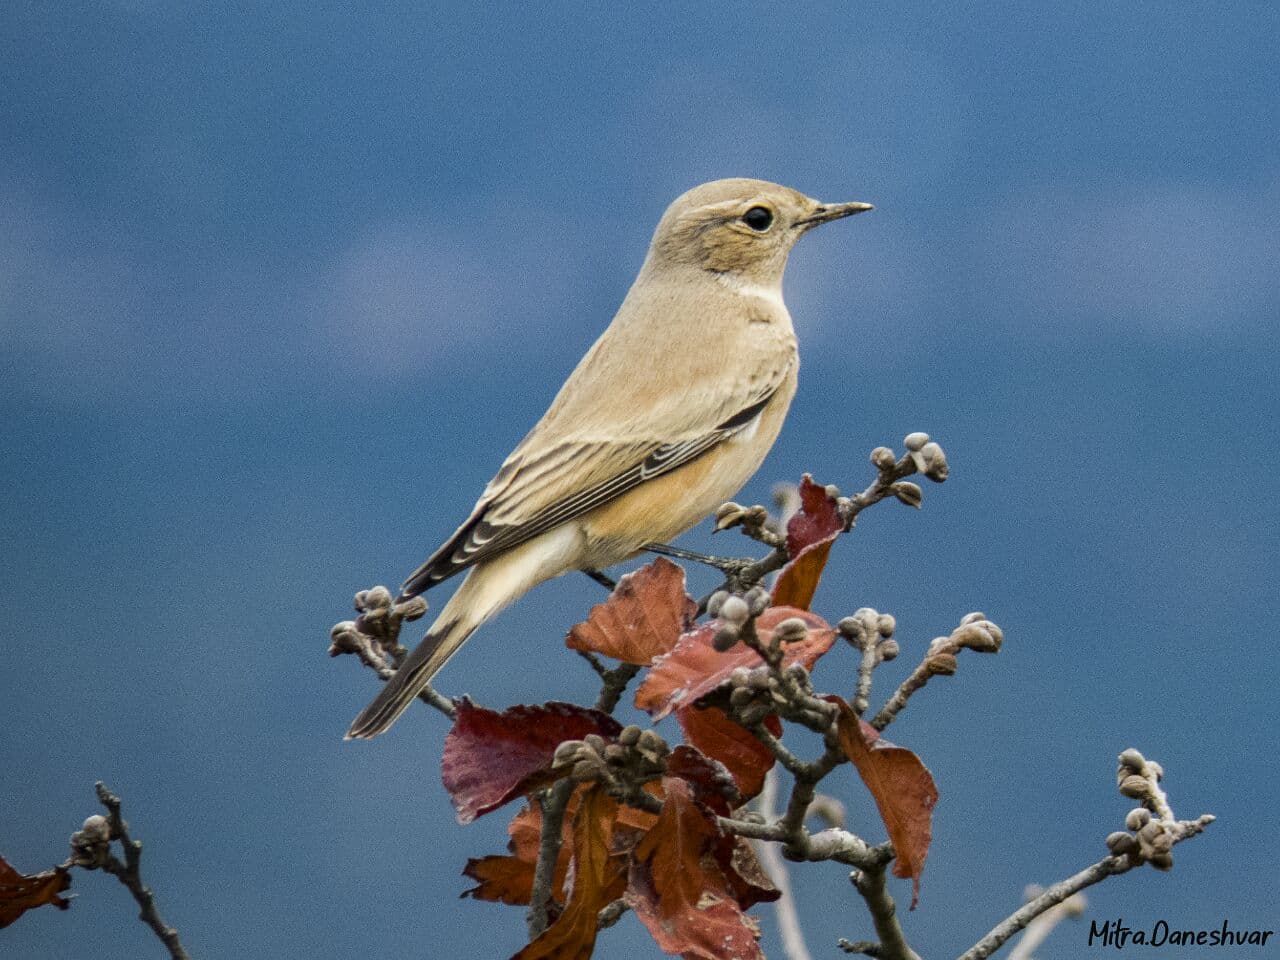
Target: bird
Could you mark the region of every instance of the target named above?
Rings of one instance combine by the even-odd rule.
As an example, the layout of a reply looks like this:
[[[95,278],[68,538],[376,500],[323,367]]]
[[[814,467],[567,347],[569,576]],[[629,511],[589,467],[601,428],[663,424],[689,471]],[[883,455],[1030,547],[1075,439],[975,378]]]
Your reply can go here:
[[[659,221],[639,273],[611,323],[582,358],[539,421],[509,455],[459,528],[404,581],[398,600],[403,602],[466,570],[466,576],[420,642],[350,728],[345,739],[369,739],[386,731],[465,641],[490,618],[538,584],[576,569],[593,573],[636,556],[651,544],[664,544],[698,523],[740,490],[760,466],[778,435],[796,389],[799,358],[791,317],[782,297],[782,275],[796,240],[816,226],[873,209],[862,202],[823,203],[793,189],[762,180],[731,177],[693,187],[671,203]]]

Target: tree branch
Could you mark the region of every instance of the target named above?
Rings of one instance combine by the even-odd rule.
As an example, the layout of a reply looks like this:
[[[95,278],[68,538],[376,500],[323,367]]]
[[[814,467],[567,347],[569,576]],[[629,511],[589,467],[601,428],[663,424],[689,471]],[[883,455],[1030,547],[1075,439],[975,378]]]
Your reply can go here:
[[[178,932],[164,921],[157,910],[153,891],[143,883],[141,872],[142,843],[131,838],[127,825],[121,815],[121,800],[100,781],[95,786],[98,799],[108,811],[108,816],[92,815],[71,838],[72,855],[67,864],[91,870],[100,869],[114,876],[128,889],[140,908],[139,917],[155,934],[167,948],[172,960],[191,960],[181,943]],[[112,839],[120,842],[124,855],[124,862],[120,861],[110,849]]]

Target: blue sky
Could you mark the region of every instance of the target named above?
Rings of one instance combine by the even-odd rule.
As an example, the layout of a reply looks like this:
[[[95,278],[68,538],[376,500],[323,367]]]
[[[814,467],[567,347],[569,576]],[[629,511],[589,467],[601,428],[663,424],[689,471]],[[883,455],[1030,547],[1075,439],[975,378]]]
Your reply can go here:
[[[443,940],[469,956],[508,956],[522,940],[520,911],[457,900],[465,857],[501,849],[501,815],[459,828],[438,783],[443,722],[422,709],[372,745],[340,742],[375,683],[353,663],[326,658],[327,632],[358,588],[400,581],[452,528],[618,305],[665,204],[690,185],[726,175],[774,179],[828,200],[869,200],[877,211],[809,236],[795,253],[785,287],[803,348],[802,386],[776,450],[741,499],[754,502],[805,470],[850,490],[868,480],[867,451],[923,429],[945,444],[954,475],[917,513],[882,504],[837,549],[815,607],[832,621],[866,604],[897,615],[904,654],[880,685],[904,675],[930,638],[979,608],[1006,628],[1007,645],[914,701],[893,734],[927,761],[943,791],[920,908],[905,924],[922,955],[955,955],[1015,906],[1025,883],[1053,881],[1096,859],[1127,808],[1113,788],[1114,755],[1131,744],[1164,763],[1176,812],[1221,816],[1210,834],[1179,849],[1172,875],[1143,871],[1090,890],[1094,918],[1275,927],[1277,827],[1267,801],[1280,786],[1271,627],[1278,617],[1276,321],[1280,314],[1280,15],[1272,3],[849,5],[516,5],[26,3],[0,10],[0,369],[4,373],[0,585],[10,628],[0,650],[0,853],[31,870],[61,859],[101,777],[123,795],[162,908],[198,957],[421,955]],[[441,674],[441,688],[491,705],[591,697],[594,685],[560,641],[600,594],[584,577],[543,586],[484,630]],[[160,956],[118,885],[80,874],[71,911],[34,913],[0,935],[14,957]],[[814,956],[870,932],[841,869],[819,866],[794,871]],[[602,937],[600,956],[658,956],[631,918]],[[832,778],[859,826],[880,837],[859,784]],[[1040,957],[1079,957],[1088,930],[1058,931]],[[828,690],[848,690],[854,661],[833,656],[817,677]]]

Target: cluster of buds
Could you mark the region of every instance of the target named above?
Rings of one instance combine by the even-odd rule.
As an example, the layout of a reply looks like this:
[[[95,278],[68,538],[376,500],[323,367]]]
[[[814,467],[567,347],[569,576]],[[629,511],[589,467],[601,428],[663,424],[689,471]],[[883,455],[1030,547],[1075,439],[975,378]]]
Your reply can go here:
[[[985,614],[973,611],[965,616],[957,628],[950,636],[935,638],[931,643],[924,662],[925,669],[932,675],[952,676],[957,670],[956,655],[960,649],[966,648],[976,652],[996,653],[1003,643],[1003,632],[996,624],[986,619]]]
[[[898,643],[893,637],[896,626],[895,618],[889,614],[882,614],[870,608],[861,608],[852,615],[844,618],[837,624],[837,632],[866,656],[872,657],[872,665],[893,660],[900,652]]]
[[[761,540],[776,538],[777,534],[772,528],[769,511],[762,505],[755,505],[748,507],[731,501],[723,504],[715,511],[713,532],[719,532],[737,526],[741,526],[745,534],[754,539]]]
[[[946,480],[949,474],[949,468],[945,454],[939,444],[931,441],[927,433],[915,432],[904,438],[904,444],[917,470],[932,481],[940,483]]]
[[[808,672],[802,664],[792,664],[779,673],[771,670],[766,664],[754,668],[738,667],[730,675],[727,682],[730,707],[741,714],[750,706],[754,705],[766,707],[765,713],[772,713],[789,704],[791,698],[785,688],[788,683],[805,693],[812,693],[813,689]]]
[[[922,432],[914,432],[903,438],[907,453],[900,462],[891,447],[877,447],[870,453],[870,460],[881,475],[881,484],[892,479],[886,490],[905,505],[919,509],[922,503],[923,491],[918,484],[901,478],[919,472],[932,481],[940,483],[946,480],[949,474],[949,468],[945,454],[940,445],[930,440],[929,435]]]
[[[331,630],[330,656],[351,653],[366,655],[374,643],[385,654],[397,660],[405,654],[405,648],[397,642],[402,624],[421,618],[427,612],[427,602],[420,596],[396,604],[390,591],[383,585],[356,593],[353,606],[359,615],[356,620],[338,622]]]
[[[1118,856],[1127,856],[1131,864],[1135,866],[1145,862],[1162,871],[1169,870],[1173,865],[1172,848],[1181,835],[1176,825],[1154,817],[1146,807],[1139,807],[1130,811],[1126,819],[1126,826],[1130,832],[1118,831],[1111,833],[1106,839],[1106,845],[1112,853]]]
[[[571,767],[570,777],[579,782],[594,781],[603,782],[618,791],[625,793],[642,783],[661,775],[665,769],[670,747],[662,737],[653,730],[632,725],[624,728],[613,743],[598,734],[589,734],[581,740],[565,740],[555,749],[552,769]]]
[[[1119,755],[1117,770],[1117,785],[1121,795],[1140,801],[1143,805],[1130,811],[1126,818],[1126,826],[1130,832],[1118,831],[1106,837],[1106,844],[1113,854],[1128,857],[1133,866],[1145,862],[1160,870],[1169,870],[1173,864],[1171,849],[1184,832],[1174,819],[1159,781],[1163,778],[1163,770],[1158,763],[1146,759],[1137,749],[1129,748]]]
[[[713,638],[713,647],[720,652],[725,652],[738,643],[748,631],[754,634],[754,621],[770,604],[769,591],[757,585],[743,595],[732,594],[725,590],[717,591],[708,601],[707,611],[709,615],[720,620],[720,624]]]
[[[71,854],[71,863],[86,869],[98,869],[106,863],[110,856],[111,827],[108,818],[99,814],[87,817],[80,830],[75,832],[70,838]]]

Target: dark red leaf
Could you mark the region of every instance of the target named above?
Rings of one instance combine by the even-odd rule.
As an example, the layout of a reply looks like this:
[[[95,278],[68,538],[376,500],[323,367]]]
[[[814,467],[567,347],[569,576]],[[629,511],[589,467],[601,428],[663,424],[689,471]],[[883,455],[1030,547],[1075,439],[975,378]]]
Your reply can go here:
[[[780,899],[781,893],[764,871],[750,842],[743,837],[722,837],[716,849],[716,858],[728,882],[736,902],[744,911],[759,902],[772,902]]]
[[[58,895],[69,888],[71,882],[68,868],[61,866],[33,875],[22,875],[0,856],[0,928],[4,928],[13,922],[27,910],[50,904],[64,910],[68,908],[70,901]]]
[[[592,732],[611,739],[621,730],[618,721],[603,712],[556,701],[541,705],[519,705],[500,713],[476,706],[465,697],[457,702],[457,716],[445,742],[442,763],[443,782],[457,811],[457,819],[463,824],[555,779],[550,768],[556,747],[565,740],[579,740]]]
[[[677,710],[676,715],[684,732],[686,742],[724,765],[733,777],[743,800],[752,799],[762,788],[765,776],[774,763],[774,756],[751,732],[730,719],[719,706],[700,707],[691,704]],[[781,734],[781,724],[776,715],[770,715],[764,722],[775,735]]]
[[[713,621],[684,634],[671,652],[655,663],[636,693],[636,705],[660,719],[676,708],[691,704],[723,684],[736,667],[755,668],[763,663],[758,654],[742,643],[723,653],[714,650],[712,640],[720,624]],[[775,627],[784,620],[798,616],[810,626],[807,637],[784,647],[785,664],[802,663],[808,670],[834,643],[835,631],[819,616],[805,611],[787,607],[770,607],[756,621],[756,630],[762,641],[768,643]]]
[[[695,800],[689,784],[674,776],[663,780],[665,803],[655,825],[634,848],[625,898],[663,951],[694,960],[763,960],[758,943],[759,929],[753,918],[743,913],[713,854],[721,835],[710,812]]]
[[[710,758],[694,747],[682,744],[675,747],[668,758],[665,780],[672,777],[679,777],[690,786],[696,799],[720,815],[728,815],[732,807],[742,803],[736,783],[727,768],[716,760]]]
[[[599,784],[592,784],[584,794],[573,821],[573,885],[563,912],[539,937],[519,952],[512,960],[590,960],[597,933],[597,915],[602,908],[622,895],[626,883],[625,858],[610,856],[611,837],[619,806]]]
[[[832,543],[843,531],[843,522],[837,512],[835,500],[827,495],[826,488],[814,482],[809,474],[804,474],[800,487],[801,509],[791,517],[787,527],[787,546],[790,560],[780,573],[773,587],[773,602],[777,605],[785,605],[808,610],[829,555]]]
[[[697,614],[697,604],[686,595],[684,570],[677,565],[661,557],[653,562],[623,577],[606,601],[593,607],[586,621],[575,626],[567,637],[567,645],[572,649],[595,652],[632,664],[647,666],[654,657],[668,652],[683,632],[689,628]]]
[[[931,774],[913,752],[880,739],[877,730],[859,719],[850,706],[838,697],[825,698],[839,707],[838,728],[839,743],[873,796],[896,853],[893,875],[913,880],[912,910],[918,901],[920,879],[931,840],[931,816],[939,795]]]

